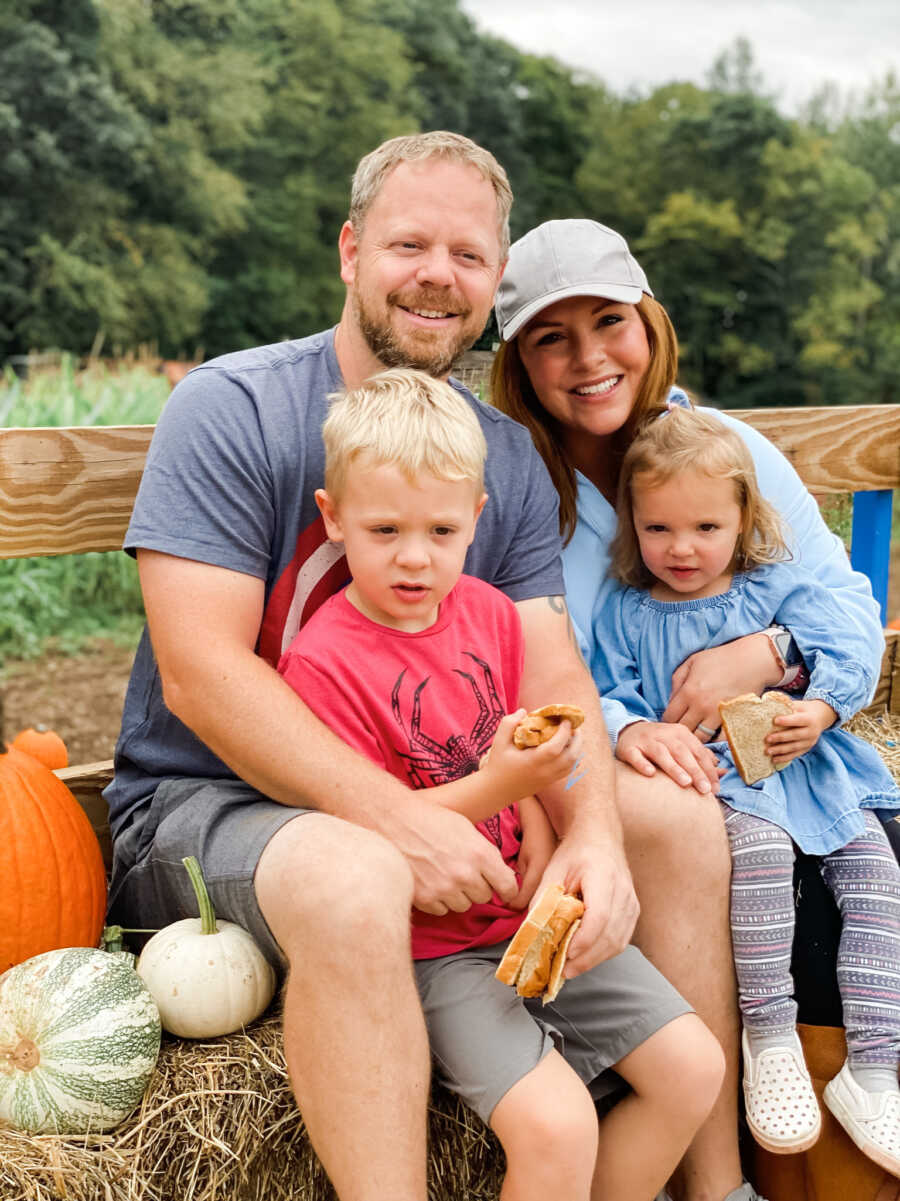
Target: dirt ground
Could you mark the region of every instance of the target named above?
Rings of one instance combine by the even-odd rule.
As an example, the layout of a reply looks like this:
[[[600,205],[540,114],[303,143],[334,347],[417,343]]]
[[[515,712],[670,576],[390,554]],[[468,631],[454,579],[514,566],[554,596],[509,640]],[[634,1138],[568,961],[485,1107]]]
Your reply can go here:
[[[21,729],[39,724],[54,728],[67,744],[70,764],[83,764],[111,758],[120,723],[126,687],[134,652],[132,648],[99,642],[77,655],[48,654],[37,659],[7,663],[0,677],[0,695],[3,707],[2,735],[8,741]]]
[[[133,649],[97,641],[85,652],[72,656],[51,654],[29,661],[9,661],[0,674],[0,701],[2,705],[2,737],[8,740],[25,727],[41,723],[56,730],[68,745],[71,764],[82,764],[111,758],[118,733],[125,691],[133,657]],[[900,543],[893,548],[888,611],[889,618],[900,618]]]

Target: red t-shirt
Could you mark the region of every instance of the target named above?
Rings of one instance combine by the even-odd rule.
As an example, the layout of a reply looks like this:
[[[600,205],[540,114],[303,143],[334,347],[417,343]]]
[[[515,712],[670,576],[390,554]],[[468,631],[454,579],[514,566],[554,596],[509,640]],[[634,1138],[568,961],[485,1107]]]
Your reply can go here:
[[[514,604],[494,587],[464,574],[440,607],[438,619],[430,628],[412,634],[373,623],[349,603],[343,590],[326,601],[299,632],[277,665],[280,673],[309,706],[343,740],[415,789],[446,783],[477,770],[479,758],[490,745],[501,717],[516,708],[524,651],[521,624]],[[412,947],[414,959],[434,958],[468,947],[496,944],[511,936],[522,922],[522,912],[513,910],[495,894],[491,901],[439,917],[412,910]],[[477,826],[484,836],[496,844],[506,862],[514,868],[522,840],[517,804]]]

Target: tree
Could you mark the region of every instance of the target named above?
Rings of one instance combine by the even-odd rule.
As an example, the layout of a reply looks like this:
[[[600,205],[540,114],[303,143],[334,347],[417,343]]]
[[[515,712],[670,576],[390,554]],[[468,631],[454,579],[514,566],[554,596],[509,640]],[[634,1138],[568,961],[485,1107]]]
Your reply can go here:
[[[139,115],[114,86],[101,56],[98,18],[91,0],[67,0],[63,3],[16,0],[0,11],[0,142],[4,147],[0,167],[0,349],[5,354],[25,351],[31,346],[90,344],[100,325],[123,326],[126,302],[107,243],[107,227],[118,220],[128,204],[124,190],[140,176],[149,131]]]

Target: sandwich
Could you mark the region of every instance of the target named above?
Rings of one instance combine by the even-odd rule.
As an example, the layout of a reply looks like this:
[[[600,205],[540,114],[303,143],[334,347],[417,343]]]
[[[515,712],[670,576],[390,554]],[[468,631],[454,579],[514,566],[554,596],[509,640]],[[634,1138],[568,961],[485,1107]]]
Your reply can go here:
[[[519,995],[525,997],[542,997],[544,1005],[555,1000],[564,982],[563,975],[569,944],[579,926],[585,906],[580,899],[565,892],[562,886],[557,884],[546,888],[525,918],[506,951],[495,973],[496,979],[515,988]]]
[[[718,707],[724,733],[736,767],[745,783],[751,785],[774,774],[775,770],[781,770],[786,764],[777,766],[765,748],[765,737],[775,729],[773,718],[793,712],[793,705],[789,696],[779,691],[767,691],[760,697],[754,694],[743,694],[725,702],[720,702]]]
[[[528,714],[515,729],[513,736],[514,744],[521,749],[539,745],[549,740],[556,732],[562,721],[568,720],[573,731],[583,723],[585,714],[579,707],[567,704],[549,704]]]

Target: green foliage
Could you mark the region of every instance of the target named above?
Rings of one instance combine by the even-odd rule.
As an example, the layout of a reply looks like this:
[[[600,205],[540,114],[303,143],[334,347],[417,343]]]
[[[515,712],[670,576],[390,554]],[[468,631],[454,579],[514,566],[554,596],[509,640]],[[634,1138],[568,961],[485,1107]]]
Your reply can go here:
[[[83,355],[100,335],[110,350],[152,343],[167,357],[219,352],[305,334],[337,320],[343,301],[335,243],[346,213],[350,178],[359,157],[387,137],[419,128],[459,129],[492,150],[507,169],[514,191],[513,236],[550,217],[589,215],[620,229],[640,254],[658,298],[671,310],[682,344],[682,381],[724,407],[897,401],[900,359],[900,84],[890,73],[852,104],[827,87],[795,118],[787,118],[765,91],[747,39],[738,39],[715,59],[704,88],[674,82],[646,94],[613,95],[601,80],[481,33],[455,0],[94,0],[7,0],[0,17],[0,356],[59,345]]]

